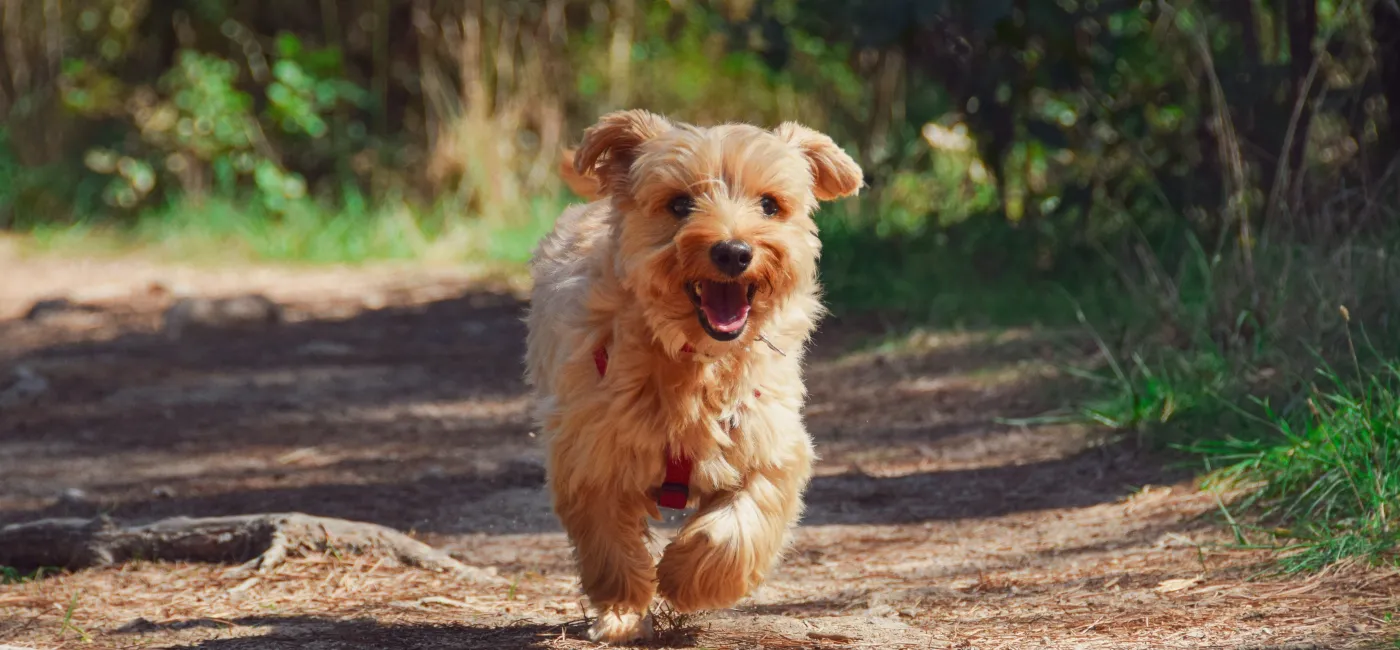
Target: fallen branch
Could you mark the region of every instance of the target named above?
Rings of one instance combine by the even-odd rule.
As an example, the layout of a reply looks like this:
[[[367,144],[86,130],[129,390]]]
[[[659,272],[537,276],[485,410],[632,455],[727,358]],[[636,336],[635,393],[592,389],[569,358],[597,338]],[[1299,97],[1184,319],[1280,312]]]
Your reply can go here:
[[[466,565],[444,553],[388,527],[370,523],[292,513],[278,513],[202,518],[175,517],[140,526],[120,526],[107,517],[91,519],[70,518],[46,519],[0,527],[0,566],[11,566],[26,570],[46,566],[74,569],[117,564],[136,559],[168,561],[242,562],[233,572],[250,574],[276,568],[293,552],[312,551],[380,552],[392,556],[399,564],[448,573],[477,582],[504,583],[494,571]]]

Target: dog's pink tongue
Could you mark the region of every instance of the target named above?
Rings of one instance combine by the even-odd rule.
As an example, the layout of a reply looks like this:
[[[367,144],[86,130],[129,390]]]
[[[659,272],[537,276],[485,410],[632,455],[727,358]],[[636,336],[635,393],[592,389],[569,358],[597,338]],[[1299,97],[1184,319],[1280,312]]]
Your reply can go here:
[[[732,332],[744,327],[750,307],[744,286],[739,283],[707,281],[702,282],[701,306],[710,325],[716,330],[722,332]]]

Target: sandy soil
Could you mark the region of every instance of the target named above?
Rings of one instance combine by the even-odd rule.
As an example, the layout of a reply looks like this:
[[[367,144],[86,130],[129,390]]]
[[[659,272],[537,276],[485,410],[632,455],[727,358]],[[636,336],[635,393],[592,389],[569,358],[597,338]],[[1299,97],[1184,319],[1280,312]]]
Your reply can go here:
[[[228,576],[222,566],[144,561],[0,586],[0,643],[40,648],[578,648],[585,623],[567,546],[542,491],[542,454],[531,431],[520,373],[523,339],[519,285],[467,270],[398,268],[322,269],[180,267],[137,260],[80,261],[24,257],[0,245],[0,391],[21,366],[49,383],[37,399],[0,409],[0,525],[46,517],[107,515],[136,523],[165,516],[297,511],[391,525],[504,578],[502,585],[469,584],[374,557],[335,553],[300,558],[255,579]],[[823,458],[792,553],[769,583],[733,610],[664,622],[656,647],[737,648],[1387,648],[1400,631],[1388,618],[1400,605],[1400,575],[1351,565],[1307,577],[1260,577],[1267,555],[1238,548],[1215,523],[1216,500],[1152,457],[1081,426],[1007,424],[1061,406],[1074,390],[1055,363],[1089,351],[1072,338],[1039,332],[925,333],[885,348],[870,345],[883,332],[877,323],[830,320],[823,329],[810,364],[808,421]],[[159,334],[160,313],[175,295],[230,295],[260,291],[288,306],[288,323],[268,329],[196,335],[172,342]],[[23,315],[36,300],[60,296],[85,304],[30,321]]]

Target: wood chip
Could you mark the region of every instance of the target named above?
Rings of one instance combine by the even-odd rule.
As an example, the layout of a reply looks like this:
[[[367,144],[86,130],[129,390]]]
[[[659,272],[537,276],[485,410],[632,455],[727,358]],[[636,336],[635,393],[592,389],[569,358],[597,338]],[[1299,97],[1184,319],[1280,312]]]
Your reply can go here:
[[[1161,593],[1170,593],[1184,590],[1193,587],[1202,582],[1201,578],[1196,577],[1192,578],[1170,579],[1158,584],[1154,591]]]
[[[261,578],[257,576],[253,576],[243,581],[238,585],[228,590],[231,593],[240,593],[248,590],[260,582]]]

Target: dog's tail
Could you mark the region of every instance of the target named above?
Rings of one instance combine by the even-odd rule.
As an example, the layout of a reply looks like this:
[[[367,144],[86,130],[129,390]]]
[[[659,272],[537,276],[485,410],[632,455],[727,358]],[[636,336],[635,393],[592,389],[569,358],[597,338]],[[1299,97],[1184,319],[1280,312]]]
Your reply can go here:
[[[559,171],[564,182],[573,192],[588,202],[592,202],[602,198],[603,194],[602,188],[595,178],[581,174],[576,170],[574,162],[575,151],[571,149],[566,149],[562,152]]]

